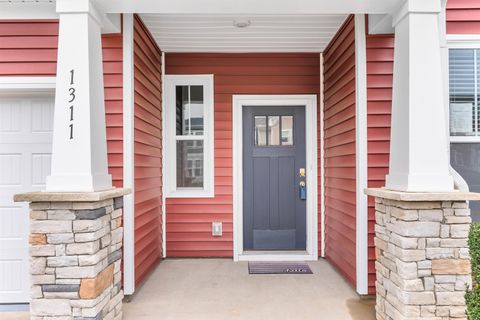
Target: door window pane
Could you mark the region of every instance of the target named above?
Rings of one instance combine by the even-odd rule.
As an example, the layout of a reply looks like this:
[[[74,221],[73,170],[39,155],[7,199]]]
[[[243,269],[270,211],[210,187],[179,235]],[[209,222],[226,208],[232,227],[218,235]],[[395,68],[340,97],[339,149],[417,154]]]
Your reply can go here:
[[[475,136],[479,134],[479,110],[478,106],[479,98],[479,68],[480,50],[474,49],[451,49],[449,53],[450,105],[450,131],[452,136]]]
[[[293,145],[293,116],[255,116],[254,119],[254,137],[256,146],[277,146],[281,145],[285,146],[289,146]]]
[[[268,145],[274,146],[276,145],[280,145],[280,117],[278,116],[269,116],[268,119]]]
[[[267,144],[267,140],[266,135],[267,135],[266,128],[266,116],[255,116],[254,119],[255,131],[254,133],[255,145],[260,146],[264,146]]]
[[[282,145],[293,145],[293,116],[282,116],[281,119],[281,139]]]
[[[204,125],[204,105],[203,86],[176,86],[176,135],[203,135]]]
[[[203,140],[177,140],[176,148],[177,168],[177,188],[203,188]]]

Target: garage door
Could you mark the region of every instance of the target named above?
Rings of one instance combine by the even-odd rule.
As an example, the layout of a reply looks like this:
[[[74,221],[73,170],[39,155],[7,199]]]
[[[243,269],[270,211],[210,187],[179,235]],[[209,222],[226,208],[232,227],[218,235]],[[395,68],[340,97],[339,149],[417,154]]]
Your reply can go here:
[[[21,303],[29,301],[28,242],[29,217],[27,204],[13,202],[13,195],[22,192],[43,190],[45,184],[46,176],[50,174],[51,148],[53,121],[54,97],[17,98],[0,97],[0,303]]]

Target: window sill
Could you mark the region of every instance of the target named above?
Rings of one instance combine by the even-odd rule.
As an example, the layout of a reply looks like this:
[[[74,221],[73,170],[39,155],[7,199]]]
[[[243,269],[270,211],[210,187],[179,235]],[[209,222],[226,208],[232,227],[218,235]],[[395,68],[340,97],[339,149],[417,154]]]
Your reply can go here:
[[[476,143],[480,142],[480,136],[450,136],[450,142],[453,143]]]
[[[189,190],[175,190],[167,192],[166,193],[166,198],[214,198],[215,196],[214,190],[195,189],[191,189]]]

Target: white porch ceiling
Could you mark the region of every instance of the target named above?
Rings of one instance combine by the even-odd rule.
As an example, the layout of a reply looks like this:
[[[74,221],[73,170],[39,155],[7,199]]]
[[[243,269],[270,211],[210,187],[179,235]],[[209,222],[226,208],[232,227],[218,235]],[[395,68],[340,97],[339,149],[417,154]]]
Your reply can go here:
[[[348,15],[205,15],[175,15],[153,14],[140,14],[142,19],[161,49],[166,52],[322,52]],[[240,28],[234,26],[235,22],[251,23],[248,27]]]

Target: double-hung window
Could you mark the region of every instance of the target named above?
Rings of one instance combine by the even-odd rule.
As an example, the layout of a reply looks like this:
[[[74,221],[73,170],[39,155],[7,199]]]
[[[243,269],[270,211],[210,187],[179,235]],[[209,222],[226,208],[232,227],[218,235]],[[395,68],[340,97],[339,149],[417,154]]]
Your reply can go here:
[[[480,46],[477,48],[450,48],[449,53],[449,111],[450,133],[450,160],[452,167],[465,179],[471,192],[480,192]],[[480,220],[480,204],[473,202],[470,205],[473,220]]]
[[[214,197],[214,162],[213,151],[214,147],[213,132],[213,115],[214,111],[213,100],[213,75],[166,75],[165,80],[165,111],[166,117],[165,121],[166,131],[166,189],[168,197]]]

